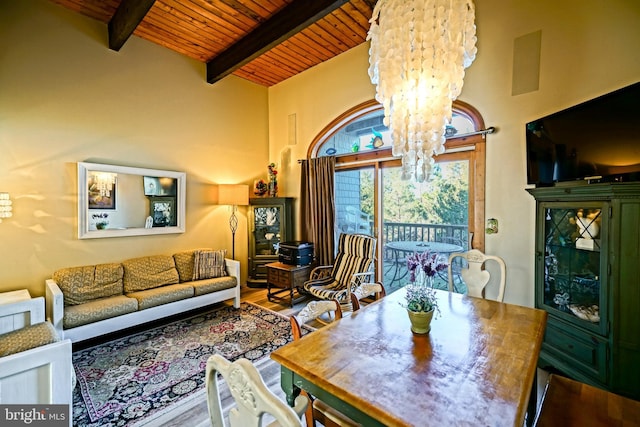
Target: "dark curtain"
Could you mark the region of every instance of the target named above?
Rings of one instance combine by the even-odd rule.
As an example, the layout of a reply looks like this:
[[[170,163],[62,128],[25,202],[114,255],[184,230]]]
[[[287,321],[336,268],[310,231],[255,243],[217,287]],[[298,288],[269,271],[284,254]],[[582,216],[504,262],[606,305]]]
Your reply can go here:
[[[335,157],[321,157],[301,161],[301,202],[302,236],[303,240],[313,242],[317,265],[329,265],[333,263],[334,251],[334,230],[335,218],[334,183]]]

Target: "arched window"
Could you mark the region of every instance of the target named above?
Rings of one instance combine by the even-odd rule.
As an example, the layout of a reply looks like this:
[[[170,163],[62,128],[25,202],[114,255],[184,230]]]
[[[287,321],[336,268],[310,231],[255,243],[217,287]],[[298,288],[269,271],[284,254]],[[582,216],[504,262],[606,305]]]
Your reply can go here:
[[[382,105],[373,100],[359,105],[340,115],[319,133],[309,148],[308,158],[332,155],[336,157],[336,236],[341,232],[359,232],[375,235],[378,239],[377,274],[379,279],[384,276],[384,284],[395,283],[391,288],[407,284],[402,263],[407,254],[394,248],[399,241],[429,244],[443,249],[443,257],[454,248],[465,250],[471,247],[484,250],[485,139],[483,119],[473,107],[461,101],[454,101],[452,125],[447,129],[446,152],[435,157],[436,163],[431,181],[424,183],[401,180],[399,174],[401,160],[391,155],[390,133],[383,123]],[[412,249],[406,244],[402,244],[402,248]]]

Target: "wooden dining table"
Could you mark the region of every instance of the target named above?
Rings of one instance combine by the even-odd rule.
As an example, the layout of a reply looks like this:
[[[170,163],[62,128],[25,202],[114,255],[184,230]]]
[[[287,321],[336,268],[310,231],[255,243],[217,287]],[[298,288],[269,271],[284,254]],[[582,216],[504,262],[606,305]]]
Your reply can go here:
[[[301,388],[365,426],[523,426],[525,419],[532,422],[535,411],[536,366],[546,324],[546,311],[436,290],[440,312],[432,322],[430,333],[425,335],[412,334],[406,309],[401,306],[406,290],[400,289],[392,294],[272,352],[270,357],[281,365],[281,385],[291,405]]]

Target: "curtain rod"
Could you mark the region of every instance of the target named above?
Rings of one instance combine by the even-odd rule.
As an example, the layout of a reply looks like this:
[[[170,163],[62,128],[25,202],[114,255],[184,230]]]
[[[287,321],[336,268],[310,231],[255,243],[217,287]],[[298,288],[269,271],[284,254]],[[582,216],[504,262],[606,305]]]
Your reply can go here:
[[[493,126],[488,128],[464,134],[451,136],[453,137],[451,138],[459,138],[477,135],[482,135],[484,139],[487,133],[488,134],[496,133],[497,129]]]
[[[492,126],[485,129],[475,131],[459,135],[455,135],[446,139],[459,138],[464,138],[466,137],[478,135],[482,135],[483,139],[485,138],[487,134],[491,134],[497,132],[497,128]],[[468,151],[466,150],[453,150],[450,152],[464,151]],[[298,159],[298,163],[300,163],[304,160],[307,160],[305,159]]]

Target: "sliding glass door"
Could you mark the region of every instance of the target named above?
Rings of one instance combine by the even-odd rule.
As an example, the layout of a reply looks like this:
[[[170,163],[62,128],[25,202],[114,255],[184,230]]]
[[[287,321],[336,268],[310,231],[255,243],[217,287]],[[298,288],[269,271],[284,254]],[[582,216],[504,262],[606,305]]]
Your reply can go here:
[[[484,192],[485,146],[484,124],[478,112],[469,105],[459,102],[454,103],[454,117],[448,132],[449,136],[445,145],[446,152],[436,157],[436,164],[429,182],[423,183],[401,180],[400,175],[401,159],[392,156],[389,130],[384,126],[380,105],[374,102],[367,102],[345,113],[328,126],[311,145],[309,157],[336,156],[335,191],[335,211],[336,217],[334,233],[336,241],[340,233],[362,233],[372,235],[378,239],[376,259],[376,280],[382,281],[387,289],[391,291],[407,284],[406,256],[414,252],[436,252],[447,258],[451,252],[464,251],[470,248],[484,249],[484,233],[473,233],[484,228]],[[446,278],[435,284],[440,287],[446,287]]]
[[[392,291],[409,283],[409,277],[405,259],[409,254],[425,252],[436,253],[444,260],[448,258],[450,253],[466,250],[469,244],[469,164],[468,160],[440,161],[435,166],[431,181],[422,183],[400,180],[400,167],[383,167],[381,177],[383,190],[381,199],[382,209],[380,241],[383,248],[382,266],[383,282],[388,291]],[[436,276],[434,286],[445,289],[447,285],[447,278],[445,273]]]

